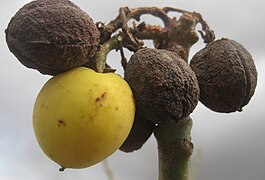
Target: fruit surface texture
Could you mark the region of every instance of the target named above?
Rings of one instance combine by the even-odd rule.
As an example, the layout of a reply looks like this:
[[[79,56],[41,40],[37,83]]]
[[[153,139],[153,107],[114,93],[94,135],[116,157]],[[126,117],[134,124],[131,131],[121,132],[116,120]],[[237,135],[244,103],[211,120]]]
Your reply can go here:
[[[144,48],[140,49],[132,55],[126,67],[125,74],[125,79],[131,87],[135,97],[136,101],[137,110],[139,114],[146,119],[156,123],[167,122],[176,122],[188,116],[194,109],[198,103],[199,95],[199,86],[195,74],[186,62],[179,56],[176,53],[160,49]]]
[[[29,68],[36,69],[43,74],[55,75],[66,71],[72,68],[81,66],[87,62],[95,53],[98,47],[100,34],[95,25],[91,17],[85,12],[72,2],[68,0],[39,0],[37,1],[33,1],[23,6],[11,19],[5,32],[6,34],[6,41],[10,50],[22,64]]]
[[[33,125],[35,134],[38,142],[41,148],[48,157],[64,168],[84,168],[97,163],[108,157],[120,147],[127,137],[131,129],[133,123],[135,112],[135,106],[132,92],[128,84],[120,76],[113,73],[98,73],[90,69],[83,67],[74,69],[53,77],[44,85],[37,97],[33,112]]]
[[[222,38],[222,39],[214,41],[210,43],[204,48],[195,54],[191,60],[190,65],[193,70],[196,74],[197,78],[199,82],[200,90],[200,100],[205,106],[214,111],[224,113],[228,113],[237,111],[241,111],[244,106],[247,105],[254,94],[257,83],[257,72],[254,61],[250,53],[239,43],[235,41],[226,38]]]

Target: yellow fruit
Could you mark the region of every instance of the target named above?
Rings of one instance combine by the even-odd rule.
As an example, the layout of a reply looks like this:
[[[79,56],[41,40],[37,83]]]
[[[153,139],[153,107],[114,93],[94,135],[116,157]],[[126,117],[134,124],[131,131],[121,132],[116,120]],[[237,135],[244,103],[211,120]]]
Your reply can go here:
[[[128,84],[120,76],[113,73],[97,73],[87,68],[82,67],[74,69],[53,77],[44,85],[36,100],[33,112],[33,127],[38,142],[41,148],[48,157],[64,168],[84,168],[97,163],[108,157],[120,147],[128,135],[132,126],[135,112],[135,106],[132,92]]]

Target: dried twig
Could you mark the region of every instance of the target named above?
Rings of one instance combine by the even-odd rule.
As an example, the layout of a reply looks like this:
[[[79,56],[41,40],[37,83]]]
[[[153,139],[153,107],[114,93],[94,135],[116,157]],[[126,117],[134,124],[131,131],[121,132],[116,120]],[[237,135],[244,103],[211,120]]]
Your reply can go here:
[[[118,50],[120,50],[121,60],[121,64],[123,68],[124,72],[125,71],[127,64],[127,60],[124,54],[123,48],[122,47]]]

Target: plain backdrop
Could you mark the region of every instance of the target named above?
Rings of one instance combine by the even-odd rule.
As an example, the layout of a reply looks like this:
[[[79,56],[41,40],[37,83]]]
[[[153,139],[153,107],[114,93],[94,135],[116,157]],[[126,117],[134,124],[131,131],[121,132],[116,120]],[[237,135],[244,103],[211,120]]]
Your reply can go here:
[[[90,15],[95,21],[108,22],[117,16],[119,7],[126,6],[132,7],[147,6],[155,6],[159,7],[170,6],[200,12],[209,25],[215,32],[217,39],[224,37],[233,39],[244,45],[253,56],[258,70],[258,83],[255,94],[248,105],[240,113],[222,114],[213,112],[206,108],[200,103],[192,115],[194,122],[192,137],[195,148],[192,160],[192,171],[194,179],[199,180],[265,180],[265,112],[264,108],[265,96],[264,90],[265,72],[264,52],[265,32],[265,0],[176,0],[144,0],[122,0],[102,1],[74,0],[74,2]],[[58,166],[46,157],[40,149],[35,139],[32,127],[32,110],[36,96],[43,85],[50,77],[42,75],[36,71],[25,68],[9,51],[6,44],[4,31],[10,19],[28,0],[0,0],[0,108],[0,180],[7,180],[104,180],[108,180],[101,163],[86,169],[78,170],[69,169],[62,173],[58,171]],[[153,135],[140,151],[128,154],[118,151],[108,158],[108,162],[116,180],[153,180],[158,178],[158,163],[156,142]],[[118,70],[117,72],[124,75],[119,63],[120,58],[118,53],[112,52],[107,59],[109,63]],[[201,39],[191,50],[190,57],[204,46]],[[150,23],[162,23],[155,18],[144,15],[143,19]],[[172,12],[172,16],[180,15]]]

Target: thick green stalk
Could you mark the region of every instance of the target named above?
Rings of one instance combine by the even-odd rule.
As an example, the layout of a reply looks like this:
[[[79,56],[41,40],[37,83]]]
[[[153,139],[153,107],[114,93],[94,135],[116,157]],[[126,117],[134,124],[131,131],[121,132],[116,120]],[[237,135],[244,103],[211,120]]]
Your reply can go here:
[[[114,36],[109,40],[103,44],[98,48],[100,48],[96,53],[93,58],[94,59],[89,62],[91,64],[87,65],[96,71],[99,72],[104,72],[105,69],[107,56],[110,51],[114,49],[117,49],[122,40],[123,39],[121,34],[118,34]]]
[[[177,123],[164,124],[158,125],[154,132],[157,142],[158,146],[159,164],[159,180],[191,180],[191,172],[190,165],[191,157],[193,150],[193,145],[191,142],[191,138],[190,133],[192,126],[192,119],[189,117],[181,120]]]

